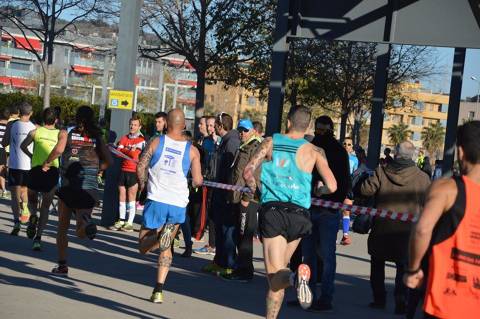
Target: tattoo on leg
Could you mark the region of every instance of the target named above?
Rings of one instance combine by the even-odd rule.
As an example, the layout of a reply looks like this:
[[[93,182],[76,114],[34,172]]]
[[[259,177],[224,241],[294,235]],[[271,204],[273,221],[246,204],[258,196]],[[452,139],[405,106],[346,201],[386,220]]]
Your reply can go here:
[[[269,296],[267,296],[266,301],[266,318],[269,319],[276,319],[278,315],[281,305],[282,300],[276,300]]]
[[[160,258],[159,256],[158,266],[160,267],[164,267],[169,268],[171,265],[172,261],[172,257],[168,256],[161,256]]]

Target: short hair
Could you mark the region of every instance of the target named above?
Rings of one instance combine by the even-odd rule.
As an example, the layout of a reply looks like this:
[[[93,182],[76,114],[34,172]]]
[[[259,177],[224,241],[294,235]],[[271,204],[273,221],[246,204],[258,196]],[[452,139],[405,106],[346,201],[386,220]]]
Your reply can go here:
[[[255,130],[256,131],[260,134],[264,133],[263,132],[263,125],[262,123],[258,121],[254,121],[253,124],[253,126]]]
[[[414,144],[408,141],[404,141],[396,145],[395,150],[395,156],[396,158],[405,159],[412,159],[415,152],[415,148]]]
[[[162,118],[165,120],[167,120],[167,113],[163,112],[157,112],[155,115],[155,119]]]
[[[2,110],[1,114],[0,114],[2,119],[7,120],[9,119],[11,112],[10,114],[10,109],[6,107]]]
[[[45,125],[53,125],[57,119],[57,114],[54,108],[50,107],[45,109],[44,109],[42,113],[42,120]]]
[[[480,164],[480,121],[470,121],[460,126],[457,131],[457,146],[461,146],[465,157],[468,162],[474,164]]]
[[[233,128],[233,121],[232,117],[228,114],[224,112],[220,112],[216,117],[215,121],[223,127],[226,132],[231,131]]]
[[[310,124],[311,120],[311,113],[310,109],[304,106],[300,105],[296,106],[292,106],[289,111],[287,117],[287,118],[290,122],[292,126],[292,129],[299,131],[306,131],[308,128]]]
[[[129,122],[134,121],[139,121],[140,127],[142,124],[142,122],[140,117],[136,114],[132,114],[132,116],[129,121]]]
[[[384,154],[390,154],[391,153],[391,149],[387,147],[387,148],[384,149]]]
[[[316,118],[315,123],[315,129],[316,129],[318,124],[320,124],[329,125],[332,131],[334,129],[334,125],[333,121],[330,117],[326,115],[319,116],[321,117]]]
[[[19,109],[18,105],[14,104],[15,105],[12,105],[9,107],[10,115],[17,114],[19,114]]]
[[[23,116],[29,115],[32,112],[33,108],[31,104],[27,102],[22,102],[18,107],[20,115]]]
[[[216,120],[215,116],[206,116],[206,121],[213,120],[215,121]]]

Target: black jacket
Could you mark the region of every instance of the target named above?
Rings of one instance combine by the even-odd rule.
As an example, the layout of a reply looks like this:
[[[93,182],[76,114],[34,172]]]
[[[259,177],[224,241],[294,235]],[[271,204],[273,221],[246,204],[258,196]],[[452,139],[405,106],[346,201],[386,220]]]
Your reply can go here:
[[[236,152],[240,145],[240,139],[238,131],[234,130],[230,130],[224,137],[223,135],[221,142],[216,151],[211,157],[210,164],[210,169],[214,172],[213,176],[215,181],[222,183],[231,184],[231,169],[234,159]]]

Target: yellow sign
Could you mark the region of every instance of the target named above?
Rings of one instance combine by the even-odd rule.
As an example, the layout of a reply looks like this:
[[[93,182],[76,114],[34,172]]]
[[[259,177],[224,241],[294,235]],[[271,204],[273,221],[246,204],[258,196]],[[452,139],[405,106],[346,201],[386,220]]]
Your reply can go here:
[[[133,93],[132,91],[110,90],[109,95],[108,108],[115,109],[131,110],[133,106]]]

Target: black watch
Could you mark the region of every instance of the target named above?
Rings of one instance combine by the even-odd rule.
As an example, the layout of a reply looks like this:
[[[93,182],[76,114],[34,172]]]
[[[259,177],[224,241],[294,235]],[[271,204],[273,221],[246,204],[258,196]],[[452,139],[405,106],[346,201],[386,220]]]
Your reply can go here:
[[[417,268],[419,269],[413,270],[407,270],[404,272],[408,275],[414,275],[418,273],[421,269],[421,267]]]

